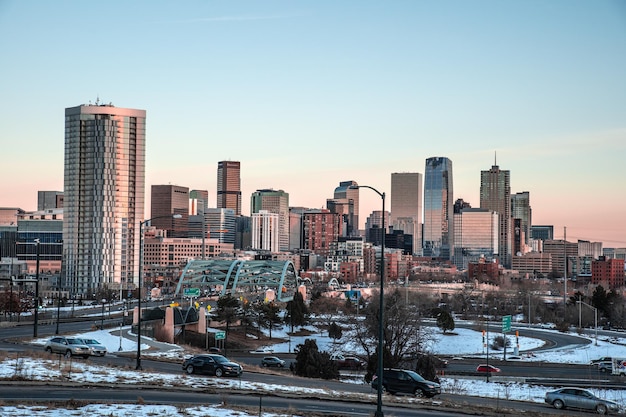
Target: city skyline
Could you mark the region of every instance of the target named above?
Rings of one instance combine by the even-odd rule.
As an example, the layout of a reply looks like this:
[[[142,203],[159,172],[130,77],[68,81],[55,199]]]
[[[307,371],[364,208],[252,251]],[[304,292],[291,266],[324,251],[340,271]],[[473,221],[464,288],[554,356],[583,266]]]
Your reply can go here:
[[[224,3],[192,2],[181,4],[112,1],[106,10],[94,4],[4,1],[0,6],[0,43],[7,65],[1,69],[2,83],[0,138],[4,157],[0,169],[0,206],[36,210],[38,191],[63,191],[63,109],[99,100],[120,107],[147,110],[146,175],[146,202],[150,201],[150,185],[169,184],[209,191],[209,207],[216,207],[216,163],[225,160],[241,161],[242,209],[249,216],[248,199],[256,190],[271,188],[289,193],[291,206],[324,207],[339,182],[351,180],[391,195],[391,173],[414,172],[424,174],[424,161],[431,157],[448,157],[454,164],[454,200],[461,198],[479,208],[480,173],[495,164],[511,173],[511,193],[529,191],[534,225],[553,225],[558,240],[567,226],[567,240],[603,241],[605,247],[626,247],[626,197],[622,191],[626,168],[622,161],[626,151],[626,80],[623,74],[626,63],[626,5],[619,1],[556,0],[536,3],[487,1],[397,2],[383,4],[366,1],[295,3],[281,1]],[[380,196],[360,189],[360,224],[380,206]]]

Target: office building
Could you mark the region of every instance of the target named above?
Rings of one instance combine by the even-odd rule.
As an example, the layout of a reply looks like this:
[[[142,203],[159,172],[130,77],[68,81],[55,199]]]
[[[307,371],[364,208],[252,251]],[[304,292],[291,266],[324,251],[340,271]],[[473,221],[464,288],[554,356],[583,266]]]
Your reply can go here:
[[[279,246],[277,251],[289,251],[289,194],[282,190],[262,189],[253,193],[251,197],[251,213],[258,213],[263,210],[273,213],[278,215],[278,231]],[[252,243],[255,244],[254,237],[254,218],[253,220],[253,231]]]
[[[327,199],[327,207],[331,212],[340,214],[342,216],[344,225],[345,225],[344,236],[350,237],[359,236],[359,188],[350,188],[358,186],[357,182],[350,180],[347,181],[341,181],[338,187],[335,187],[333,199]]]
[[[257,250],[271,252],[275,253],[280,251],[280,238],[281,234],[280,217],[278,213],[274,213],[267,210],[260,210],[251,214],[252,230],[252,239],[251,246],[253,250]]]
[[[52,209],[58,209],[63,208],[63,203],[64,199],[63,192],[57,191],[38,191],[38,202],[37,211],[42,211]]]
[[[189,224],[189,188],[181,186],[173,185],[151,185],[151,192],[151,225],[161,230],[166,231],[168,237],[188,237]],[[174,215],[180,215],[180,218],[174,218]]]
[[[597,260],[592,261],[592,283],[598,285],[604,285],[605,290],[610,289],[615,290],[624,288],[625,284],[626,284],[624,271],[625,263],[623,259],[607,258],[602,256]]]
[[[510,180],[510,171],[506,170],[501,170],[498,165],[493,165],[490,170],[481,171],[480,190],[480,208],[494,211],[498,213],[499,217],[499,246],[498,253],[500,262],[505,268],[509,268],[511,263],[512,245],[511,201]]]
[[[520,219],[520,229],[518,230],[514,229],[514,233],[524,237],[523,243],[527,245],[531,237],[530,230],[532,223],[532,210],[530,204],[530,194],[527,190],[523,192],[519,192],[511,195],[511,214],[513,219]],[[514,254],[518,252],[513,249]]]
[[[65,109],[64,217],[63,234],[63,274],[64,283],[71,294],[92,294],[99,287],[106,286],[111,288],[133,282],[138,283],[139,269],[139,222],[144,218],[145,176],[145,110],[140,110],[115,107],[111,104],[102,105],[82,105]]]
[[[452,161],[445,157],[432,157],[426,159],[424,179],[424,216],[423,249],[424,256],[440,258],[451,260],[454,254],[454,220],[453,211],[454,207],[453,192],[453,182]]]
[[[391,202],[390,225],[394,230],[400,230],[409,235],[412,235],[413,242],[412,246],[415,254],[421,255],[422,251],[422,217],[423,207],[422,200],[423,196],[422,187],[422,173],[391,173]]]
[[[531,225],[530,228],[531,239],[535,239],[544,241],[547,240],[554,240],[554,226],[550,225]]]
[[[499,217],[497,213],[491,210],[475,208],[465,208],[454,214],[454,263],[459,270],[467,270],[470,263],[478,263],[480,259],[492,260],[497,255],[498,247],[498,237]]]
[[[240,175],[240,162],[236,161],[218,161],[217,178],[217,208],[227,208],[235,210],[235,216],[240,216],[242,212],[241,180]]]
[[[191,190],[189,193],[189,215],[203,215],[205,211],[208,207],[208,190]]]
[[[220,243],[229,244],[234,246],[236,233],[236,215],[234,209],[224,208],[208,208],[205,214],[205,221],[209,238],[215,239]]]

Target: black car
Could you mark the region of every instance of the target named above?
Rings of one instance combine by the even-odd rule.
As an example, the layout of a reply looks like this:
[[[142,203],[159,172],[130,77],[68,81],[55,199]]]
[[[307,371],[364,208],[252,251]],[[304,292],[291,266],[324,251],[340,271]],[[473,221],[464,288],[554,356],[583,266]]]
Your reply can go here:
[[[267,356],[262,359],[261,364],[264,367],[271,367],[275,366],[281,368],[285,366],[285,361],[275,356]]]
[[[402,393],[417,394],[421,394],[429,398],[441,393],[441,389],[440,384],[425,379],[414,371],[399,369],[384,369],[383,374],[383,389],[390,394]],[[372,388],[378,389],[379,378],[375,376],[371,384]]]
[[[181,368],[189,374],[200,373],[210,374],[219,377],[227,375],[236,376],[240,376],[243,372],[241,365],[232,362],[222,355],[214,354],[201,354],[185,359]]]

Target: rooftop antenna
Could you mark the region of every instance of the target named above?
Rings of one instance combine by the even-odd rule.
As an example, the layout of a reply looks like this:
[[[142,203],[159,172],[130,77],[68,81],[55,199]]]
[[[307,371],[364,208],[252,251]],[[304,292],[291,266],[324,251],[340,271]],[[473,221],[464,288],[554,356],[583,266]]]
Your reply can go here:
[[[494,151],[494,166],[497,166],[497,151]]]

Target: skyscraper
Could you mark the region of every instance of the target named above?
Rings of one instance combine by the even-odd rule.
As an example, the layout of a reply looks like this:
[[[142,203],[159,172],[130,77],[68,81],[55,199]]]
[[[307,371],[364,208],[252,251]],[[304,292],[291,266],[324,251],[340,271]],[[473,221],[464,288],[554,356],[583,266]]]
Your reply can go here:
[[[453,212],[454,208],[453,191],[452,161],[445,157],[433,157],[426,159],[424,187],[424,221],[423,244],[424,256],[438,257],[450,260],[454,253],[454,219]]]
[[[509,268],[511,264],[512,241],[511,230],[511,203],[510,180],[510,171],[506,170],[501,170],[498,165],[493,165],[489,171],[481,171],[480,192],[480,208],[491,210],[499,213],[499,247],[498,251],[500,262],[504,267]]]
[[[188,236],[189,224],[189,188],[181,186],[166,184],[168,185],[151,185],[151,214],[150,218],[152,218],[151,225],[167,232],[167,237],[183,238]],[[180,218],[174,218],[173,215],[180,215]]]
[[[144,214],[145,176],[145,110],[118,108],[111,105],[82,105],[65,109],[64,214],[63,237],[64,241],[62,278],[64,286],[73,294],[89,294],[103,285],[113,288],[123,286],[127,289],[127,283],[138,282],[139,270],[139,224]]]
[[[345,226],[344,235],[350,237],[359,235],[359,189],[350,187],[359,185],[354,181],[350,180],[348,181],[341,181],[338,187],[335,188],[334,193],[334,199],[327,199],[327,207],[331,212],[340,214],[343,218],[343,222]]]
[[[413,235],[413,249],[414,253],[421,254],[422,242],[422,212],[423,208],[422,201],[422,173],[391,173],[391,209],[390,222],[394,230],[400,230],[407,234]]]
[[[240,162],[236,161],[218,161],[217,178],[217,208],[229,208],[235,211],[236,217],[241,215],[242,202],[241,191],[240,166]]]
[[[278,227],[279,251],[289,251],[289,194],[282,190],[262,189],[253,193],[251,197],[251,214],[260,212],[264,210],[270,213],[274,213],[278,215]],[[253,229],[253,239],[255,233]]]
[[[524,244],[528,244],[530,237],[530,228],[532,224],[532,212],[530,204],[530,193],[527,191],[515,193],[511,197],[511,211],[513,219],[520,219],[522,232],[524,237]]]
[[[454,262],[459,270],[463,270],[467,269],[469,263],[478,263],[481,258],[490,262],[497,253],[498,247],[498,231],[499,217],[497,213],[493,211],[485,209],[467,208],[462,208],[454,213],[455,221],[454,220],[455,247]]]

